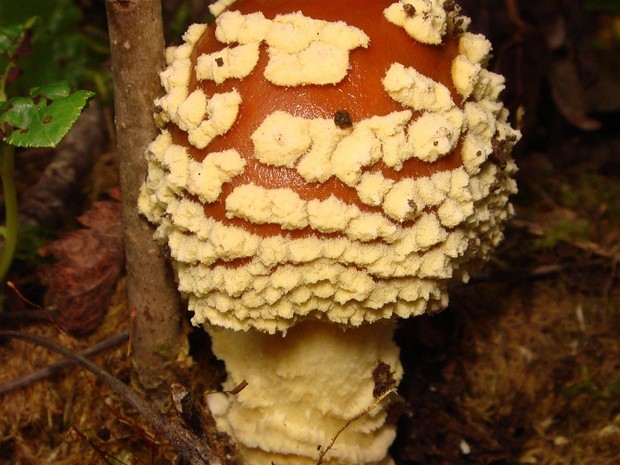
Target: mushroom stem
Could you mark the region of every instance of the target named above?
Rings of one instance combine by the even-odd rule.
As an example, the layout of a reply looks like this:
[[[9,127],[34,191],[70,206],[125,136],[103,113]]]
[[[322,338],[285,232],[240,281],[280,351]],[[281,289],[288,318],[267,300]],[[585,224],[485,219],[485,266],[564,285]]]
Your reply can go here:
[[[247,387],[236,395],[220,393],[209,396],[208,402],[219,429],[231,435],[239,447],[242,463],[256,465],[287,464],[316,464],[320,458],[322,464],[392,464],[387,452],[396,435],[395,425],[386,422],[389,407],[395,396],[385,396],[386,392],[394,388],[402,376],[398,347],[393,341],[394,323],[380,323],[344,329],[330,323],[309,321],[293,327],[285,336],[267,334],[253,330],[242,332],[213,327],[209,329],[215,354],[226,363],[228,375],[224,388],[231,389],[246,379]],[[334,444],[326,453],[322,453],[336,436]]]

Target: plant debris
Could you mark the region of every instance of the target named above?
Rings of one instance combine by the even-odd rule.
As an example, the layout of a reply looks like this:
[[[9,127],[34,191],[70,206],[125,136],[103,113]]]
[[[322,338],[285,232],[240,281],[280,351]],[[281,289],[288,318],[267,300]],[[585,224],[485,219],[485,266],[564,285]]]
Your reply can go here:
[[[101,322],[107,310],[114,287],[122,271],[124,262],[124,254],[122,236],[120,202],[113,200],[95,202],[90,210],[78,218],[79,222],[87,228],[70,232],[45,247],[42,251],[43,255],[51,255],[57,260],[54,264],[44,267],[39,273],[43,281],[48,287],[48,298],[52,306],[58,310],[58,315],[55,320],[59,327],[74,334],[86,334],[92,332]]]

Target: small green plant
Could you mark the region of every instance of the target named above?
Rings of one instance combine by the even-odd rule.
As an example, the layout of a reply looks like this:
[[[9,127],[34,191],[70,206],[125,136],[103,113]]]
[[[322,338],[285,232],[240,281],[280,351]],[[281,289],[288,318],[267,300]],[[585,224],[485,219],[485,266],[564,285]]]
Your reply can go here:
[[[597,400],[608,400],[620,395],[620,374],[606,386],[600,386],[594,381],[590,372],[586,366],[580,366],[581,380],[566,387],[564,393],[567,397],[572,398],[582,394],[588,395]]]
[[[0,229],[0,235],[5,239],[0,254],[0,283],[4,280],[14,258],[17,243],[18,221],[17,198],[14,179],[15,173],[15,147],[54,147],[66,134],[75,122],[88,100],[94,94],[88,91],[72,91],[67,82],[61,81],[34,88],[30,91],[28,96],[17,96],[9,98],[6,91],[7,85],[18,79],[20,74],[19,61],[30,53],[32,32],[36,19],[32,18],[22,24],[0,27],[0,180],[2,184],[5,208],[5,226]]]

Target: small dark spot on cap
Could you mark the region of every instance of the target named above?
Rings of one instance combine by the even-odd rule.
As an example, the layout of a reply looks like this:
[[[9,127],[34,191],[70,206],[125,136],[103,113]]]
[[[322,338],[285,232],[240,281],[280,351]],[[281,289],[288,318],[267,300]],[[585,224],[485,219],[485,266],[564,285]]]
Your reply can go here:
[[[408,16],[413,16],[416,14],[416,10],[414,6],[408,3],[404,3],[406,4],[403,4],[403,9]]]
[[[218,56],[215,60],[216,64],[220,67],[224,65],[224,61],[223,58],[219,57]]]
[[[43,123],[46,124],[50,123],[52,119],[52,116],[50,115],[46,115],[43,120]]]
[[[346,110],[340,109],[335,112],[334,117],[334,122],[339,128],[344,129],[352,127],[353,123],[351,116]]]

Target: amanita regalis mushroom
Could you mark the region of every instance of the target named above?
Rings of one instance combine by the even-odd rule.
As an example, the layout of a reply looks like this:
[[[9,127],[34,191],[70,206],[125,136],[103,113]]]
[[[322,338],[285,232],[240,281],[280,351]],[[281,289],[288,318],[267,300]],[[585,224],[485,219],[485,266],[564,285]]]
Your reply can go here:
[[[161,75],[166,94],[157,101],[162,131],[147,152],[149,171],[139,199],[142,213],[158,226],[156,238],[170,249],[180,290],[187,299],[195,323],[210,332],[215,354],[226,362],[229,389],[247,379],[248,387],[236,395],[219,394],[209,398],[218,426],[237,442],[243,462],[250,465],[314,464],[319,459],[328,464],[390,464],[388,449],[395,436],[395,426],[385,421],[392,397],[383,394],[397,384],[403,372],[392,336],[395,321],[446,306],[448,280],[465,280],[502,239],[502,226],[513,213],[507,197],[517,191],[512,176],[516,169],[509,154],[520,134],[507,123],[508,112],[498,99],[505,80],[485,67],[492,47],[483,36],[467,32],[469,22],[451,0],[372,0],[243,0],[218,2],[211,7],[216,19],[212,25],[191,25],[182,45],[168,50],[168,67]],[[332,448],[324,449],[338,435]]]

